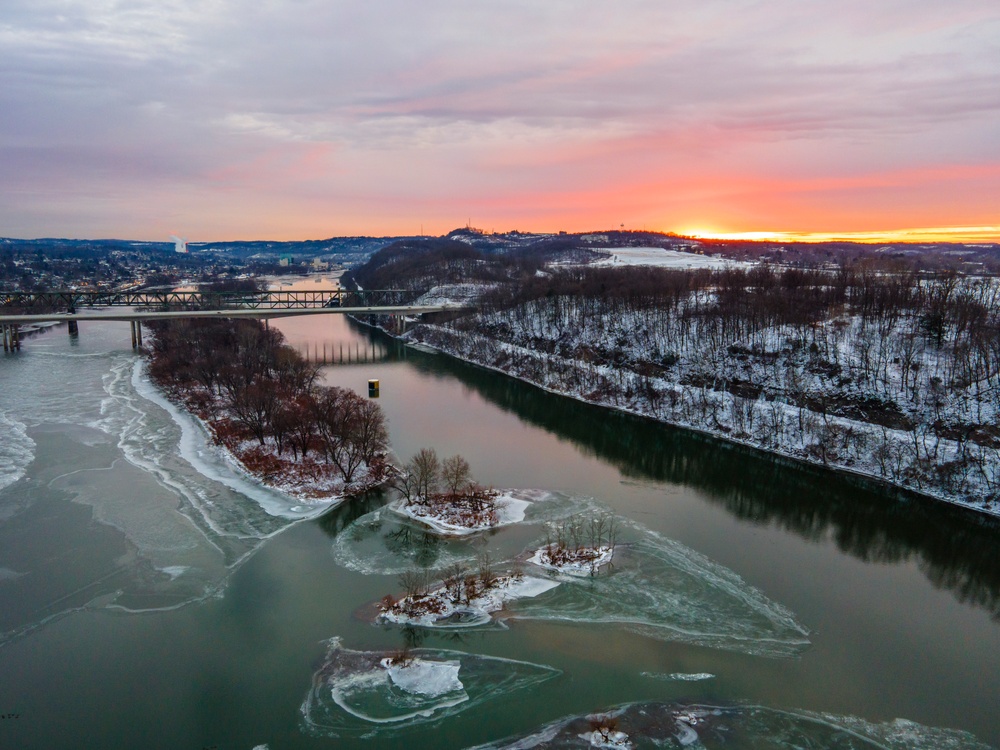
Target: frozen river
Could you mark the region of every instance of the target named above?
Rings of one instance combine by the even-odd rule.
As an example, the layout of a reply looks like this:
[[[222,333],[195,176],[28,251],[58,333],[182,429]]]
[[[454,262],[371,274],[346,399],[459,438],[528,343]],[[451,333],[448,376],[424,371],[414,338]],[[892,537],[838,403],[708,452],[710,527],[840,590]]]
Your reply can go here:
[[[365,392],[368,378],[379,378],[393,447],[404,460],[426,445],[444,456],[462,453],[480,482],[513,491],[530,502],[523,522],[484,536],[445,542],[385,508],[379,495],[330,510],[298,504],[242,478],[207,442],[197,426],[170,408],[149,385],[122,323],[90,323],[73,342],[61,328],[26,341],[21,352],[0,362],[0,748],[317,748],[362,746],[458,748],[484,745],[591,747],[595,731],[628,734],[635,746],[730,748],[971,748],[1000,746],[1000,526],[997,521],[908,498],[895,498],[861,484],[564,399],[437,355],[397,350],[383,362],[325,368],[325,381]],[[399,575],[473,561],[485,548],[501,566],[539,545],[548,524],[582,513],[611,514],[620,526],[620,553],[612,570],[595,578],[563,579],[534,598],[512,601],[499,619],[475,628],[412,630],[369,623],[369,604],[400,590]],[[364,339],[367,333],[335,316],[275,322],[299,349]],[[388,670],[381,661],[408,648],[413,667]]]

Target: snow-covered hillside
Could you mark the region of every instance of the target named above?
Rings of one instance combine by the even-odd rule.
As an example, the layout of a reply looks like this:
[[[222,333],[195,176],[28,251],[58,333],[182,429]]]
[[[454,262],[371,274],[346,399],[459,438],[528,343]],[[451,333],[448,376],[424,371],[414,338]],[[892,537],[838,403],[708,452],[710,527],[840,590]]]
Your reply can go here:
[[[507,305],[489,304],[479,314],[442,326],[417,326],[408,338],[528,381],[552,391],[714,434],[762,449],[882,479],[896,485],[993,513],[1000,513],[1000,342],[994,332],[997,286],[990,280],[962,280],[943,292],[937,282],[920,282],[906,292],[917,296],[890,304],[881,292],[818,306],[814,314],[772,314],[754,309],[744,298],[732,313],[725,298],[731,291],[710,283],[653,304],[598,295],[544,295]],[[767,294],[796,298],[792,291],[775,288]],[[759,294],[748,301],[764,304]]]

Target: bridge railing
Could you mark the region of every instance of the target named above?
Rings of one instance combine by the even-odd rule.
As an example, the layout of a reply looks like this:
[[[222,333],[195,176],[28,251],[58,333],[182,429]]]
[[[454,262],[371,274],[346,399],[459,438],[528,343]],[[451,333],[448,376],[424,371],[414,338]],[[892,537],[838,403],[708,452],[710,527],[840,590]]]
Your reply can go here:
[[[423,293],[413,290],[362,290],[328,289],[303,291],[222,292],[214,291],[99,291],[93,292],[71,291],[0,292],[0,310],[16,310],[24,312],[72,311],[84,307],[127,307],[169,310],[216,309],[236,308],[243,309],[306,309],[328,307],[373,307],[410,305]]]

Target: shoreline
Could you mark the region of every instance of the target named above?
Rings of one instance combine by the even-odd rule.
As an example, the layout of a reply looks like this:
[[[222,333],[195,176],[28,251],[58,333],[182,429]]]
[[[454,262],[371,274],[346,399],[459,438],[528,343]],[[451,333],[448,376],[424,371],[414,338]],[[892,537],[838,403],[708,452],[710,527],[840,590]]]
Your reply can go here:
[[[422,348],[451,357],[466,364],[492,371],[539,389],[553,395],[572,399],[581,403],[651,421],[656,424],[690,432],[700,436],[722,441],[732,446],[757,452],[775,458],[791,461],[799,466],[830,471],[852,479],[859,479],[885,489],[900,493],[907,493],[928,501],[943,502],[954,508],[976,512],[994,519],[1000,519],[1000,505],[994,504],[992,508],[975,504],[929,490],[916,488],[895,482],[889,478],[848,466],[815,460],[777,448],[770,448],[717,431],[713,431],[704,427],[666,420],[622,405],[590,400],[572,391],[560,390],[497,366],[482,362],[439,344],[393,334],[379,325],[351,317],[358,322],[378,330],[388,336],[418,350]],[[448,335],[461,338],[469,335],[449,329],[444,329]],[[438,328],[431,328],[421,323],[428,330],[443,330]]]
[[[152,372],[157,358],[151,346],[145,348],[133,367],[132,381],[137,393],[166,411],[181,430],[180,455],[200,473],[252,499],[269,515],[296,520],[317,517],[353,498],[385,485],[391,477],[391,467],[372,472],[372,465],[362,463],[360,475],[350,482],[345,482],[339,468],[326,459],[307,460],[297,456],[292,457],[269,437],[259,445],[239,428],[232,412],[225,402],[199,385],[171,377],[160,379]],[[203,458],[203,452],[214,453],[217,461],[229,469],[233,476],[225,476]],[[260,496],[254,489],[274,494],[271,498]]]
[[[301,497],[281,487],[273,485],[247,468],[225,444],[216,440],[216,434],[211,425],[180,399],[176,399],[148,375],[148,358],[142,358],[137,361],[133,374],[133,384],[138,394],[165,410],[182,432],[179,450],[180,456],[204,476],[221,483],[236,492],[247,495],[246,488],[239,485],[240,480],[253,484],[257,488],[276,493],[287,500],[290,507],[283,512],[266,504],[262,498],[251,497],[267,514],[294,520],[302,520],[316,517],[342,504],[350,497],[341,493],[318,502],[313,498]],[[198,454],[200,449],[214,452],[236,476],[236,481],[220,476],[209,468]],[[139,388],[135,380],[145,383],[145,388]],[[195,440],[199,445],[185,445]],[[301,510],[295,510],[301,506],[307,506]],[[192,429],[198,433],[191,434]]]

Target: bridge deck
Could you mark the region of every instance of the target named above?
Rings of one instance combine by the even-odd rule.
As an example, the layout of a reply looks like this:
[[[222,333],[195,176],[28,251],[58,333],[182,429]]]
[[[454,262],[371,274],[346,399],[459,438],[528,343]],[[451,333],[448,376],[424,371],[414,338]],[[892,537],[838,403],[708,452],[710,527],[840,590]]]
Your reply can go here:
[[[282,309],[273,308],[204,310],[126,311],[117,312],[99,311],[80,313],[50,313],[7,315],[0,314],[0,324],[27,324],[57,321],[126,321],[192,318],[239,318],[244,317],[262,319],[308,315],[344,314],[353,315],[415,315],[435,312],[460,311],[468,308],[454,306],[390,305],[386,306],[298,308]]]
[[[417,290],[352,290],[337,288],[300,291],[221,292],[208,290],[200,291],[103,291],[91,292],[67,290],[25,292],[21,291],[0,291],[0,312],[4,308],[17,308],[23,311],[35,308],[41,311],[62,310],[74,310],[81,307],[149,307],[177,309],[234,307],[252,309],[305,309],[340,306],[367,307],[411,304],[424,292]]]

